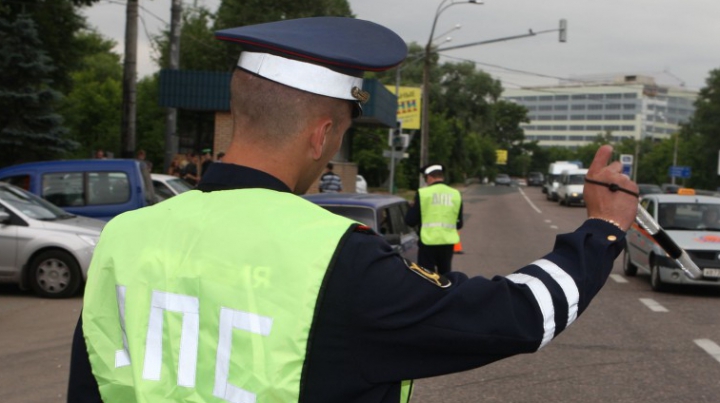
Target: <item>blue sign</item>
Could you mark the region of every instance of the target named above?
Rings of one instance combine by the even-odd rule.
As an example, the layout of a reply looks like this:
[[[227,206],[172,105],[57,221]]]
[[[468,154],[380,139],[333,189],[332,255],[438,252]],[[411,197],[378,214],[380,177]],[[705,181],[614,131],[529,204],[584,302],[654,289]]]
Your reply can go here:
[[[631,174],[631,171],[632,165],[623,164],[622,167],[622,173],[628,176],[632,175]]]
[[[684,178],[690,178],[691,176],[691,167],[685,166],[671,166],[669,169],[669,176],[673,177]]]

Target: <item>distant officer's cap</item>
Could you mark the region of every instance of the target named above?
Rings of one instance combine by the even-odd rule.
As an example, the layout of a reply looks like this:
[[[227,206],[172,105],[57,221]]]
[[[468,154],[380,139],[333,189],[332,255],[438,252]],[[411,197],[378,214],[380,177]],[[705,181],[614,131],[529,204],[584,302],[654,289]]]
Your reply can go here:
[[[428,166],[423,169],[423,173],[424,175],[428,175],[434,172],[440,172],[444,171],[442,165],[438,164],[433,164]]]
[[[273,22],[227,29],[216,32],[216,39],[240,43],[244,47],[237,64],[239,68],[278,83],[311,93],[355,102],[358,107],[356,113],[361,114],[360,104],[366,102],[369,96],[362,88],[362,79],[364,71],[385,71],[400,64],[407,55],[407,45],[396,33],[376,23],[352,18],[338,17],[314,17]]]

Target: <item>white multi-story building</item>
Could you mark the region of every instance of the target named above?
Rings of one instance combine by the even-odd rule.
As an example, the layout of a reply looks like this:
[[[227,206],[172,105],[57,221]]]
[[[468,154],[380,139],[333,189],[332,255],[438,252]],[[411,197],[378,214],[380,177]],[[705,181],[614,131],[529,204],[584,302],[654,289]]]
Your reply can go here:
[[[574,148],[590,143],[600,134],[611,132],[616,142],[628,137],[638,140],[647,138],[664,139],[677,131],[680,123],[687,122],[694,113],[694,103],[698,92],[682,88],[657,85],[653,77],[626,75],[610,78],[575,79],[553,86],[506,89],[501,98],[527,107],[530,122],[521,126],[524,130],[526,141],[538,140],[541,147],[555,146]]]

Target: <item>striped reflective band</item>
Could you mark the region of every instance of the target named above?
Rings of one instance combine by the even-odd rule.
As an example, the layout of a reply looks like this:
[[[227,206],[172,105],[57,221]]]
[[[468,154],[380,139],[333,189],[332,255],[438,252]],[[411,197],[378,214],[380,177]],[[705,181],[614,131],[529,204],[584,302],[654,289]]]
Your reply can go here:
[[[544,332],[542,340],[538,350],[543,347],[552,340],[555,330],[555,314],[551,294],[540,279],[522,273],[514,273],[507,276],[508,279],[514,283],[527,285],[530,289],[539,305],[543,318],[543,324]]]
[[[567,300],[568,306],[568,315],[566,327],[571,325],[577,317],[579,298],[579,292],[577,286],[571,276],[554,263],[545,259],[541,259],[532,263],[548,273],[561,287]]]
[[[439,227],[451,229],[456,229],[456,225],[452,224],[442,223],[429,223],[425,224],[422,224],[421,228],[432,228]]]
[[[303,62],[265,53],[251,52],[246,51],[241,53],[237,66],[247,71],[281,84],[308,92],[325,96],[354,101],[358,101],[352,94],[353,87],[362,88],[363,79],[340,73],[319,65]]]

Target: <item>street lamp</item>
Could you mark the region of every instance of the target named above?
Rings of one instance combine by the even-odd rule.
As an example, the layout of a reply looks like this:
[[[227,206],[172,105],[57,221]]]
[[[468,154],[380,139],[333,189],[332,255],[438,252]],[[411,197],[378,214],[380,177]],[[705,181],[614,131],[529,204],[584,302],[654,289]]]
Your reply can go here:
[[[473,0],[462,1],[450,0],[442,0],[436,11],[428,41],[425,48],[424,59],[422,94],[421,126],[420,165],[424,166],[428,164],[429,128],[429,83],[430,55],[432,50],[434,34],[438,18],[443,11],[452,6],[462,4],[483,4],[483,1]]]

